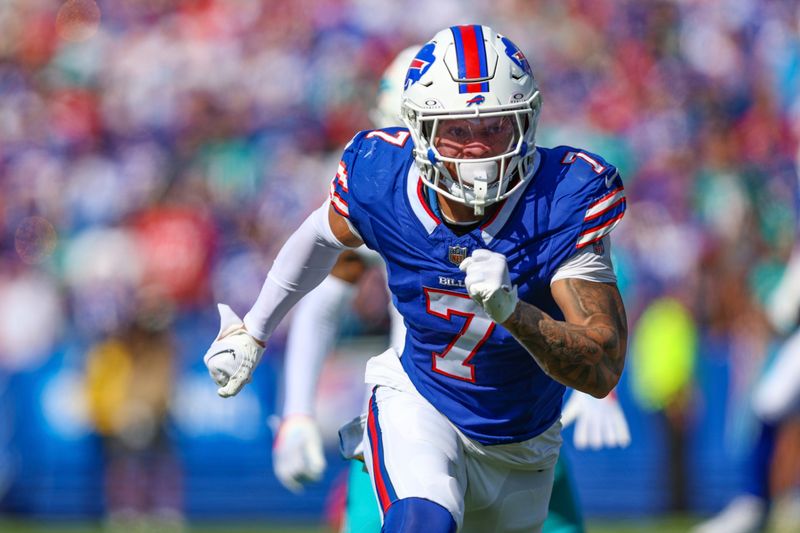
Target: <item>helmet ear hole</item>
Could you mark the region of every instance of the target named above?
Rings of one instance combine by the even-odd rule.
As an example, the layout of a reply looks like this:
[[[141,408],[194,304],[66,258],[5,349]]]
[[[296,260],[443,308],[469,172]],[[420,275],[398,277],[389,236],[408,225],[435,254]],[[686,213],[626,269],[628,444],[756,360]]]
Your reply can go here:
[[[421,126],[423,135],[425,136],[425,138],[430,140],[431,145],[433,145],[433,141],[434,125],[433,121],[424,121]]]

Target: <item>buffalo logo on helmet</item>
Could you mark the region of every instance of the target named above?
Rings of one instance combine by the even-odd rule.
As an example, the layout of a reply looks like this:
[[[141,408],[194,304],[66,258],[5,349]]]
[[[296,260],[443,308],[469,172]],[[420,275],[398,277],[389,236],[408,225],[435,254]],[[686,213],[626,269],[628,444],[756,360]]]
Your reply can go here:
[[[477,95],[470,99],[466,102],[467,106],[468,107],[474,104],[475,105],[479,105],[485,102],[485,97],[482,95]]]
[[[404,84],[404,89],[408,89],[412,85],[420,80],[428,70],[436,58],[433,53],[436,43],[434,42],[430,42],[423,46],[412,61],[407,72]]]
[[[449,246],[448,258],[450,262],[456,265],[460,265],[463,260],[467,257],[467,248],[463,246],[455,245]]]
[[[512,61],[515,64],[526,73],[531,76],[533,75],[531,68],[525,56],[512,41],[505,37],[500,37],[505,46],[505,52]]]

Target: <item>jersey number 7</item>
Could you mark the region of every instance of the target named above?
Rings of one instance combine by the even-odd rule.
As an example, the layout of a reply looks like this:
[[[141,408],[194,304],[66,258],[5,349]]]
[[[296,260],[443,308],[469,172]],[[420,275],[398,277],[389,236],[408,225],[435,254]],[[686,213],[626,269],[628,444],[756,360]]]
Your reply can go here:
[[[425,287],[426,309],[428,313],[446,320],[450,321],[457,317],[466,319],[461,329],[444,350],[439,353],[432,352],[432,368],[434,372],[457,379],[470,382],[475,382],[475,367],[470,362],[474,355],[492,334],[495,324],[485,313],[482,308],[467,295],[462,293]]]

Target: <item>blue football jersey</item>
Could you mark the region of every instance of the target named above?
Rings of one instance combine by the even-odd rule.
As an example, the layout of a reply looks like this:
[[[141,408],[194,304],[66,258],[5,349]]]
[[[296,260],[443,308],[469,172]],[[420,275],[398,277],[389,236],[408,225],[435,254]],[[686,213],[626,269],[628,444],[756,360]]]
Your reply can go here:
[[[542,433],[558,419],[565,387],[545,375],[527,351],[502,327],[493,322],[467,294],[459,262],[480,247],[506,256],[512,282],[517,285],[519,297],[558,319],[564,319],[550,292],[550,281],[559,266],[583,247],[596,243],[612,230],[624,214],[626,204],[623,187],[616,168],[598,156],[571,147],[537,148],[535,177],[503,202],[494,215],[460,236],[443,223],[434,202],[427,201],[428,191],[413,160],[413,145],[408,130],[400,127],[358,133],[347,147],[331,186],[331,204],[338,213],[348,218],[370,249],[378,251],[385,261],[393,302],[403,317],[408,333],[400,362],[418,391],[467,436],[485,445],[523,441]]]

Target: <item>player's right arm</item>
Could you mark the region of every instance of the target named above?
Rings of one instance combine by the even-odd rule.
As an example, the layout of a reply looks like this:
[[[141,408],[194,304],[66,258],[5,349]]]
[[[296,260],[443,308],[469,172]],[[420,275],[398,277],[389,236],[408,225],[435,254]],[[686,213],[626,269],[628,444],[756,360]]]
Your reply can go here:
[[[245,384],[249,382],[269,337],[281,320],[302,297],[318,285],[330,272],[339,254],[344,248],[360,246],[362,242],[347,220],[327,203],[313,212],[289,238],[279,252],[270,270],[254,305],[242,320],[226,306],[220,306],[221,326],[219,334],[205,355],[204,360],[212,377],[220,386],[218,395],[225,397],[236,395]]]

